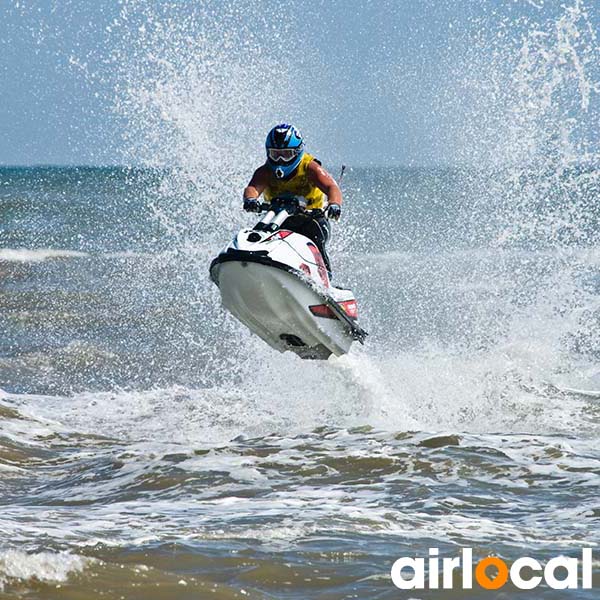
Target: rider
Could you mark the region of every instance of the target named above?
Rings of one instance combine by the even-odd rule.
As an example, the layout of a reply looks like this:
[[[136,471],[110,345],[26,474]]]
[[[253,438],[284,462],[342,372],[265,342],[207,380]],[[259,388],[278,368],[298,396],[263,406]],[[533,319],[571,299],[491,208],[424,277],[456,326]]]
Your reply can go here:
[[[324,170],[318,160],[304,150],[304,143],[300,133],[293,125],[281,124],[274,127],[269,133],[266,139],[267,161],[255,171],[243,194],[243,209],[249,212],[262,212],[259,197],[263,193],[266,203],[279,196],[303,196],[307,204],[306,212],[288,217],[281,227],[303,235],[314,241],[320,251],[329,272],[331,272],[330,264],[325,245],[330,236],[330,226],[328,219],[337,221],[341,214],[342,195],[339,187],[331,175]]]

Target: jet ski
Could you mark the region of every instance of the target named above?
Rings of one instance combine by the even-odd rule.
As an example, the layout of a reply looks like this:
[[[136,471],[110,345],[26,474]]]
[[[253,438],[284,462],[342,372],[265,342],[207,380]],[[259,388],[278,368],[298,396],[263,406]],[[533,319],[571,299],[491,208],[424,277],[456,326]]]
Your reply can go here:
[[[280,227],[288,217],[304,212],[306,204],[302,197],[274,198],[270,204],[263,204],[264,217],[251,229],[242,229],[210,264],[210,278],[219,288],[223,306],[254,333],[280,352],[291,351],[304,359],[326,359],[331,355],[340,356],[348,352],[354,340],[363,343],[367,334],[359,325],[357,302],[352,291],[333,286],[323,258],[316,244],[310,238]]]

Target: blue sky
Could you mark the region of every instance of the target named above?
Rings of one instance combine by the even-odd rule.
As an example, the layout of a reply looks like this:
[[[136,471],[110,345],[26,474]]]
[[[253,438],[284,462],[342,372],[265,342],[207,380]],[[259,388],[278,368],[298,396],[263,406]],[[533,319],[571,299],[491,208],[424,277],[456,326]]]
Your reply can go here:
[[[525,32],[561,17],[560,3],[537,0],[510,1],[416,0],[281,2],[169,2],[105,1],[24,1],[3,3],[0,25],[0,164],[110,164],[136,161],[135,145],[147,144],[153,131],[141,131],[135,109],[122,98],[134,79],[140,101],[144,78],[156,84],[152,90],[168,87],[165,71],[155,74],[161,55],[175,57],[204,39],[203,50],[182,58],[181,69],[187,69],[191,60],[209,81],[215,81],[221,68],[211,51],[227,60],[227,73],[236,73],[232,65],[251,68],[269,83],[270,95],[263,96],[262,79],[253,86],[252,79],[232,82],[241,96],[247,95],[266,107],[264,132],[273,124],[266,119],[288,111],[319,152],[351,164],[452,164],[455,154],[489,132],[477,130],[483,120],[491,127],[508,100],[503,93],[493,97],[498,106],[491,106],[486,89],[488,79],[510,86],[511,70],[519,59],[518,49]],[[212,114],[218,128],[220,87],[214,89]],[[185,81],[178,80],[174,99],[186,96]],[[464,95],[461,87],[469,84],[470,69],[477,82]],[[223,119],[232,119],[225,107],[232,97],[223,94]],[[597,30],[598,16],[589,2],[592,26]],[[179,110],[203,110],[197,101]],[[164,31],[146,41],[144,31]],[[255,64],[267,55],[265,73]],[[276,81],[280,77],[285,94],[278,96]],[[166,135],[158,125],[154,137]],[[149,113],[147,123],[158,117]],[[194,122],[193,113],[183,118]]]

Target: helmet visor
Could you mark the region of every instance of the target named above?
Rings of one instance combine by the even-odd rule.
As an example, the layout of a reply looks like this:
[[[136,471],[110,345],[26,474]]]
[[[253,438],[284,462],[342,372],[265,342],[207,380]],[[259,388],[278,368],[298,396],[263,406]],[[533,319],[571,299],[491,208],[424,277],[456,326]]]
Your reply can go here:
[[[273,148],[268,148],[267,152],[270,160],[276,163],[285,163],[290,162],[296,158],[302,149],[298,148],[293,149],[287,148],[283,149]]]

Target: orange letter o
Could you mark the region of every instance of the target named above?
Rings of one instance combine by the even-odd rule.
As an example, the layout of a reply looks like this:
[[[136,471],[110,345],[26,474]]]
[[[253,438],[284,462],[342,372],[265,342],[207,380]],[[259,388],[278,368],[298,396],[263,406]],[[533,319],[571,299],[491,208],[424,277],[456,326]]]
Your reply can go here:
[[[480,586],[488,590],[496,590],[502,587],[508,581],[509,571],[505,562],[499,558],[495,557],[487,557],[479,562],[476,567],[475,574],[476,579]],[[494,579],[490,579],[486,573],[486,569],[490,566],[495,566],[499,572]]]

